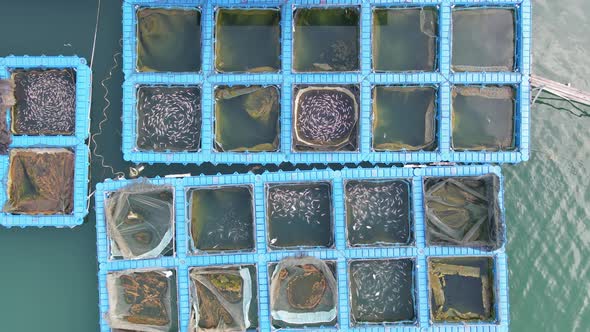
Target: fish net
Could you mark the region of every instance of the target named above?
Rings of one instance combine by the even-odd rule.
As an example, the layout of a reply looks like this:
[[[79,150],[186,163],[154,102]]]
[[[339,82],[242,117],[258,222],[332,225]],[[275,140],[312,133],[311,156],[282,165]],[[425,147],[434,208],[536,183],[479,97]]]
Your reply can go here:
[[[413,323],[416,319],[415,307],[414,268],[414,262],[410,259],[393,259],[389,260],[362,260],[350,262],[350,293],[351,318],[354,324]]]
[[[137,13],[137,71],[142,72],[198,72],[201,68],[201,15],[200,11],[193,9],[149,8],[138,8]]]
[[[514,10],[505,8],[480,8],[456,7],[452,13],[452,70],[457,71],[473,71],[477,72],[506,71],[512,71],[515,67],[515,37],[516,23]]]
[[[12,133],[19,135],[74,135],[75,127],[76,93],[76,74],[74,69],[60,69],[36,70],[14,70],[11,75],[15,83],[15,95],[16,103],[12,109]]]
[[[410,184],[408,180],[383,181],[351,181],[346,181],[345,188],[346,194],[345,198],[346,206],[347,233],[349,245],[354,246],[408,244],[413,240],[411,229],[411,217]]]
[[[431,304],[431,316],[434,322],[469,322],[480,321],[489,322],[495,320],[494,299],[493,259],[489,257],[454,257],[452,258],[431,258],[428,263]]]
[[[492,250],[500,248],[503,242],[504,234],[501,219],[502,218],[498,199],[500,183],[498,176],[493,173],[478,177],[430,177],[424,179],[424,191],[425,210],[427,221],[426,233],[428,245],[462,246],[482,248]]]
[[[509,151],[515,149],[515,108],[516,103],[515,90],[512,86],[496,87],[475,87],[464,86],[453,88],[452,123],[452,148],[459,151],[468,150]]]
[[[234,86],[230,87],[226,86],[217,88],[215,92],[215,145],[217,151],[229,151],[238,152],[247,151],[251,152],[272,151],[277,151],[279,146],[279,115],[280,109],[278,88],[274,86]]]
[[[108,193],[105,203],[105,213],[108,231],[111,241],[111,256],[116,257],[121,256],[125,259],[138,259],[153,258],[168,254],[172,251],[174,234],[174,190],[172,186],[164,185],[155,185],[142,182],[126,186],[114,192]]]
[[[137,149],[145,151],[198,151],[200,146],[201,124],[201,96],[200,89],[196,87],[178,87],[144,86],[138,88],[137,95],[138,100],[137,109]]]
[[[341,150],[353,151],[358,149],[358,122],[359,112],[356,91],[345,87],[307,87],[298,90],[295,97],[294,122],[294,150],[336,151]]]
[[[373,150],[378,151],[396,151],[405,150],[409,151],[432,150],[436,149],[436,90],[429,87],[400,87],[378,86],[373,89]]]
[[[378,8],[373,10],[373,69],[380,72],[385,71],[433,71],[436,66],[435,56],[438,28],[437,24],[438,18],[437,9],[433,7],[424,7],[420,8]]]
[[[12,141],[11,134],[9,130],[8,125],[6,119],[6,110],[12,107],[16,102],[14,96],[14,88],[15,86],[13,80],[0,80],[0,155],[6,155],[8,152],[8,147]]]
[[[8,183],[8,198],[3,211],[15,214],[41,214],[45,215],[64,214],[72,214],[73,206],[75,155],[72,151],[65,149],[48,149],[11,149],[10,154],[10,161]]]
[[[191,303],[191,318],[189,328],[190,332],[203,331],[245,331],[256,326],[256,322],[251,321],[252,315],[256,310],[256,295],[254,266],[233,266],[229,267],[194,268],[190,271]]]
[[[293,54],[293,66],[295,71],[303,72],[332,71],[354,71],[359,69],[360,12],[358,7],[331,7],[327,8],[299,8],[294,11]]]
[[[307,247],[332,247],[334,243],[332,228],[332,207],[331,186],[327,181],[307,184],[275,184],[267,185],[267,219],[269,247],[274,248]]]
[[[162,269],[137,269],[135,270],[117,271],[108,273],[106,282],[108,295],[109,309],[107,316],[107,322],[111,328],[141,332],[167,332],[178,331],[177,312],[177,304],[176,275],[174,270]]]
[[[254,221],[252,188],[247,186],[238,187],[197,188],[189,190],[190,200],[190,227],[193,251],[198,252],[203,251],[207,252],[241,250],[250,251],[254,249]]]
[[[270,284],[270,304],[272,320],[274,327],[292,327],[328,325],[335,325],[337,314],[337,286],[334,272],[327,262],[311,257],[288,257],[277,263],[272,274]]]

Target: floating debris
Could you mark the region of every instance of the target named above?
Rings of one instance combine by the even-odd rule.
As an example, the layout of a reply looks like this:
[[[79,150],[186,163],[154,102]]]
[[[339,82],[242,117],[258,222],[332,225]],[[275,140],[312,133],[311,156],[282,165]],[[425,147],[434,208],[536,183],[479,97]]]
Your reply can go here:
[[[75,129],[76,91],[76,74],[74,69],[53,69],[47,70],[36,69],[32,70],[12,70],[12,78],[15,83],[15,93],[16,103],[12,109],[12,132],[17,135],[72,135]]]
[[[412,323],[416,321],[414,275],[414,261],[410,259],[389,259],[387,260],[355,260],[350,263],[350,290],[351,318],[354,324]]]
[[[499,190],[499,179],[494,173],[478,177],[451,177],[445,178],[433,177],[425,178],[424,183],[425,192],[424,197],[427,223],[426,228],[427,241],[429,245],[446,245],[488,248],[492,250],[499,248],[503,241],[503,231],[498,200]]]
[[[254,232],[253,199],[252,188],[248,186],[223,186],[225,187],[195,188],[188,191],[190,199],[190,225],[192,244],[195,252],[204,251],[214,251],[241,250],[250,251],[254,250]]]
[[[436,60],[437,25],[438,17],[437,9],[433,7],[423,7],[421,8],[377,8],[373,10],[373,38],[372,42],[373,54],[373,70],[378,71],[431,71],[435,70]]]
[[[107,288],[109,299],[108,323],[111,328],[138,331],[160,331],[165,332],[177,330],[176,276],[174,270],[158,269],[140,269],[133,270],[110,272],[107,276]]]
[[[154,185],[141,182],[129,185],[109,194],[105,200],[105,212],[108,234],[111,240],[111,255],[117,259],[119,255],[126,259],[142,259],[159,257],[173,251],[174,225],[174,187],[166,185]]]
[[[332,209],[331,184],[327,182],[315,182],[317,183],[293,184],[270,184],[266,186],[266,198],[267,219],[269,246],[273,248],[308,247],[332,247],[334,243],[332,228]]]
[[[329,71],[354,71],[359,70],[360,29],[359,25],[360,17],[360,11],[358,7],[337,7],[321,8],[297,8],[293,15],[294,19],[293,48],[293,66],[295,71],[304,72]]]
[[[354,151],[358,149],[358,119],[359,113],[356,95],[348,87],[317,87],[313,86],[300,89],[296,92],[294,114],[294,150],[312,150],[335,151],[341,150]]]
[[[201,14],[199,10],[191,9],[138,8],[137,13],[137,72],[198,72],[201,68]]]
[[[411,215],[410,184],[408,180],[365,180],[359,181],[351,180],[346,182],[345,189],[347,236],[349,245],[354,246],[408,244],[413,240],[411,229]]]
[[[191,311],[190,331],[244,331],[258,326],[256,317],[257,305],[256,270],[254,265],[245,265],[247,266],[213,267],[194,268],[190,270],[191,290]]]
[[[374,151],[399,151],[403,150],[412,151],[424,150],[429,151],[436,149],[436,108],[435,104],[436,96],[436,89],[429,87],[400,87],[378,86],[373,89],[373,127],[372,141]]]
[[[280,10],[273,8],[265,9],[217,9],[216,16],[215,41],[215,66],[217,71],[222,72],[275,72],[279,70],[281,65],[280,20]]]
[[[515,101],[516,97],[514,88],[510,86],[494,87],[455,86],[453,90],[452,115],[452,146],[454,150],[497,151],[510,151],[515,149]]]
[[[452,12],[452,70],[457,71],[472,71],[479,72],[502,71],[513,71],[515,66],[515,25],[515,10],[505,8],[481,8],[455,7]]]
[[[231,87],[225,86],[216,88],[215,95],[215,145],[217,151],[247,151],[251,152],[272,151],[277,151],[279,146],[279,135],[280,129],[279,116],[280,109],[278,88],[274,86],[235,86]]]
[[[336,324],[337,310],[337,286],[334,272],[335,264],[331,262],[327,262],[311,257],[286,257],[277,264],[271,267],[272,272],[270,284],[270,306],[273,326],[277,328],[307,326],[327,326]]]
[[[8,148],[12,141],[11,134],[8,128],[8,125],[6,121],[6,110],[13,107],[16,102],[14,95],[14,90],[15,86],[13,80],[0,80],[0,155],[6,155],[8,152]]]
[[[8,199],[3,209],[4,212],[16,214],[26,214],[30,215],[39,214],[47,215],[64,214],[71,214],[73,210],[74,176],[75,155],[71,150],[54,148],[36,149],[11,149],[10,154],[10,162],[8,180]]]
[[[199,88],[195,87],[140,86],[137,92],[138,103],[137,108],[137,148],[144,151],[198,151],[200,147],[201,131],[201,93]]]
[[[448,258],[432,258],[428,260],[431,309],[431,316],[434,322],[475,322],[479,321],[488,322],[495,320],[494,301],[494,290],[493,261],[492,257],[452,257]]]

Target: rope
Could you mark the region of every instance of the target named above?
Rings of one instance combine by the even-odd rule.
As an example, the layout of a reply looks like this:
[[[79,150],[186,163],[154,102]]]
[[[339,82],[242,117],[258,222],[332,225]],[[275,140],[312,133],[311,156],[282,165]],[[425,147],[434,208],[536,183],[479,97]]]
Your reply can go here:
[[[95,53],[97,36],[98,30],[100,13],[101,5],[101,0],[97,0],[97,13],[96,18],[95,29],[92,47],[90,66],[91,70],[93,67],[93,62]]]

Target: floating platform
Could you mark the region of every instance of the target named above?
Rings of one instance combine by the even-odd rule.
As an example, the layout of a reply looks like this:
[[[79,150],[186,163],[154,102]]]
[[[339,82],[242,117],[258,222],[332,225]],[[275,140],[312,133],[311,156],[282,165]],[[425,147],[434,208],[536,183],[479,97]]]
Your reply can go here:
[[[276,330],[270,319],[269,278],[269,264],[290,256],[311,256],[336,263],[336,272],[338,300],[336,326],[320,328],[324,330],[359,331],[455,331],[508,331],[509,319],[508,284],[508,273],[505,249],[505,234],[501,235],[501,246],[494,250],[479,249],[456,246],[431,246],[427,243],[423,180],[428,177],[474,177],[494,173],[499,179],[498,201],[500,214],[499,221],[505,227],[504,215],[502,179],[499,166],[454,166],[453,167],[401,168],[344,169],[340,171],[324,170],[266,173],[260,175],[248,174],[237,174],[174,178],[166,178],[127,180],[110,180],[98,184],[96,190],[97,245],[99,266],[100,319],[100,330],[104,332],[111,331],[105,318],[110,307],[106,285],[108,272],[135,269],[167,268],[176,270],[178,293],[177,299],[180,331],[189,331],[190,300],[189,271],[190,267],[253,264],[257,268],[258,298],[258,330],[263,331]],[[129,260],[111,259],[110,251],[112,245],[105,219],[105,201],[110,193],[133,183],[146,183],[172,186],[174,191],[175,237],[173,255],[158,258]],[[351,247],[347,244],[346,217],[346,199],[345,188],[348,180],[406,180],[410,183],[411,229],[413,240],[406,245]],[[188,188],[208,188],[220,186],[251,186],[253,195],[255,248],[249,252],[205,253],[193,253],[190,244]],[[331,248],[313,248],[273,249],[267,231],[267,196],[268,184],[311,183],[320,181],[331,183],[333,230],[334,243]],[[349,298],[349,262],[360,259],[391,259],[408,258],[414,261],[415,321],[398,324],[352,325]],[[467,257],[489,257],[493,262],[493,304],[494,320],[490,322],[458,323],[433,323],[430,302],[428,263],[432,257]]]
[[[123,4],[123,70],[126,78],[123,87],[123,139],[122,148],[125,160],[138,163],[197,164],[208,162],[215,164],[279,164],[283,162],[300,163],[425,163],[443,161],[466,163],[517,163],[529,159],[530,103],[531,0],[495,0],[481,1],[461,0],[367,1],[341,0],[238,1],[228,0],[205,1],[189,0],[154,1],[146,0],[125,0]],[[221,85],[250,85],[277,86],[280,90],[280,134],[278,152],[218,152],[215,143],[215,87]],[[358,140],[356,151],[319,152],[297,151],[293,149],[293,109],[295,98],[294,88],[311,85],[353,85],[359,89]],[[294,10],[299,8],[356,6],[360,12],[359,70],[343,72],[297,72],[293,70],[294,31]],[[218,72],[215,68],[215,22],[218,8],[280,8],[280,70],[268,73]],[[202,93],[201,104],[202,113],[199,148],[193,151],[147,151],[138,148],[137,88],[141,86],[197,86]],[[434,7],[438,16],[435,70],[429,71],[398,72],[375,71],[372,64],[373,12],[376,8],[417,8]],[[372,91],[375,86],[431,87],[436,90],[436,143],[433,151],[376,151],[373,147],[373,106]],[[156,72],[138,71],[137,10],[144,8],[195,9],[200,12],[201,34],[200,70],[193,72]],[[503,151],[461,151],[453,149],[452,119],[453,87],[466,85],[481,88],[492,86],[511,86],[515,91],[512,147]],[[452,15],[456,9],[487,9],[492,8],[514,10],[514,65],[511,71],[457,71],[453,69]]]
[[[90,118],[91,88],[92,75],[85,59],[74,56],[10,56],[0,59],[0,79],[10,78],[13,70],[42,69],[72,69],[76,72],[75,83],[75,123],[72,135],[12,135],[12,143],[9,147],[9,151],[15,149],[56,148],[63,148],[73,151],[75,155],[73,187],[73,208],[71,214],[37,215],[15,214],[0,212],[0,225],[8,227],[16,226],[21,227],[33,226],[40,227],[48,226],[61,227],[71,227],[82,224],[84,218],[88,212],[89,151],[88,147],[85,142],[89,135]],[[0,178],[2,182],[2,188],[0,188],[0,206],[5,206],[8,199],[9,168],[10,158],[6,156],[0,156]],[[11,126],[11,112],[7,111],[8,126]]]

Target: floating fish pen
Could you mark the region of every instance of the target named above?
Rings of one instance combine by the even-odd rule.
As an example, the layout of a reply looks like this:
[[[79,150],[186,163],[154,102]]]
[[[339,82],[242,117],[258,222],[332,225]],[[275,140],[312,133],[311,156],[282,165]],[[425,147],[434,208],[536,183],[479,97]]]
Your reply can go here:
[[[123,151],[125,159],[137,163],[226,164],[335,163],[421,163],[443,161],[473,163],[516,163],[529,159],[531,0],[449,1],[353,1],[268,1],[198,0],[178,1],[126,0],[123,4],[123,69],[125,76],[123,91]],[[147,92],[156,89],[160,98]]]
[[[91,72],[84,59],[76,57],[24,56],[10,56],[0,59],[0,79],[10,81],[13,105],[6,112],[6,121],[2,123],[6,128],[0,128],[0,177],[2,184],[0,191],[0,225],[11,227],[41,226],[71,227],[81,224],[88,211],[88,184],[89,150],[84,140],[88,139],[91,81]]]
[[[109,180],[96,186],[97,239],[99,267],[101,330],[105,332],[120,329],[139,331],[202,331],[220,329],[262,331],[309,328],[366,331],[507,331],[509,314],[502,179],[498,166],[454,166],[448,167],[322,170],[286,172],[127,180]]]

